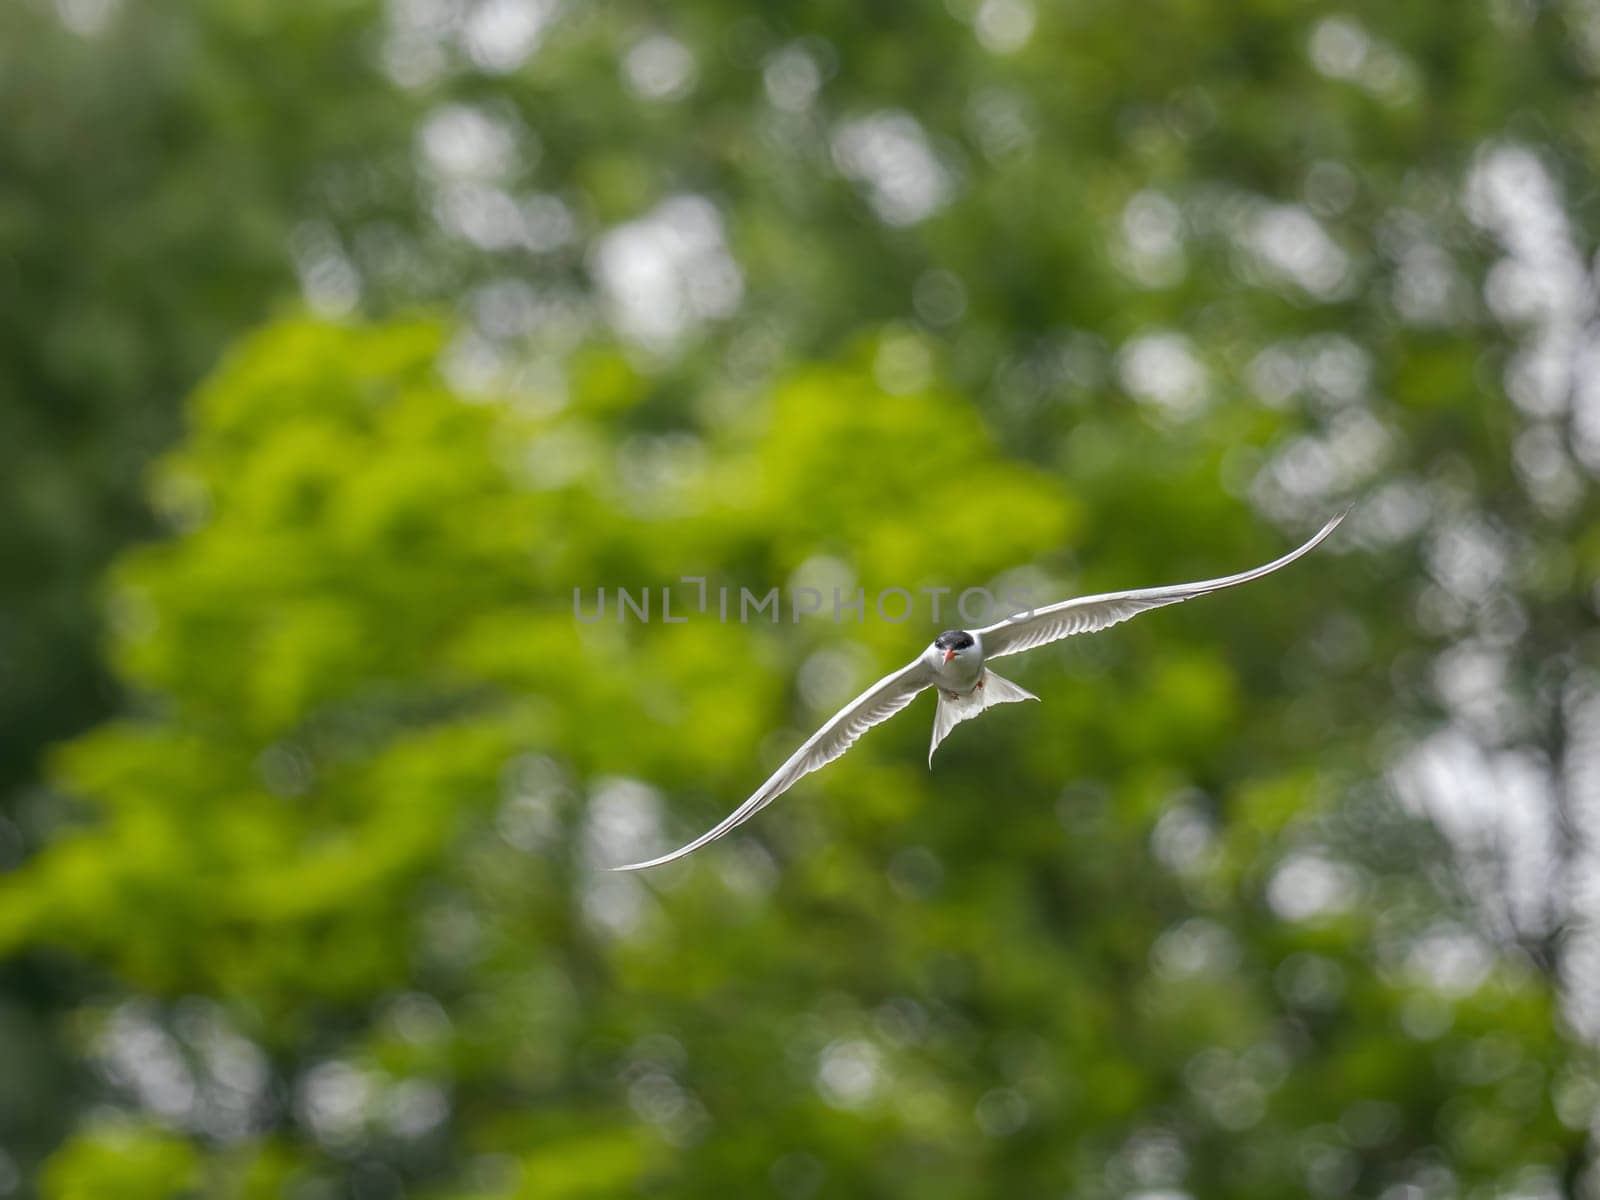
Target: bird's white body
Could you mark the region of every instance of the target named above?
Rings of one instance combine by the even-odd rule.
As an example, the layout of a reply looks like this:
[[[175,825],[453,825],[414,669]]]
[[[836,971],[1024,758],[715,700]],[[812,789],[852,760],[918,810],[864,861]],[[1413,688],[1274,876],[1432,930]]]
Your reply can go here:
[[[949,660],[945,662],[945,653],[932,643],[924,652],[921,659],[931,669],[934,685],[942,691],[964,695],[975,690],[984,677],[984,658],[982,638],[973,633],[974,646],[969,650],[962,650]]]
[[[1199,582],[1082,597],[1061,602],[981,629],[945,631],[908,665],[878,681],[833,716],[784,763],[741,806],[711,830],[678,849],[657,858],[615,869],[631,870],[658,865],[683,856],[736,828],[804,776],[844,754],[866,730],[884,721],[911,703],[924,689],[934,689],[938,697],[929,759],[954,726],[998,704],[1039,699],[988,668],[988,660],[1031,649],[1072,635],[1105,629],[1140,613],[1255,580],[1288,565],[1314,548],[1338,526],[1345,514],[1339,514],[1303,545],[1269,564],[1238,574]]]

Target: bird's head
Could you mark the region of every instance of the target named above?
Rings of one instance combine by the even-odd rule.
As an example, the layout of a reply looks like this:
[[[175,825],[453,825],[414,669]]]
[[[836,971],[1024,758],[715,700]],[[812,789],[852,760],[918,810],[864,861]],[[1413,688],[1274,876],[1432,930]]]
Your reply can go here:
[[[949,630],[938,635],[929,648],[928,655],[936,664],[943,665],[948,664],[955,660],[973,655],[976,651],[977,645],[973,635],[963,630]]]

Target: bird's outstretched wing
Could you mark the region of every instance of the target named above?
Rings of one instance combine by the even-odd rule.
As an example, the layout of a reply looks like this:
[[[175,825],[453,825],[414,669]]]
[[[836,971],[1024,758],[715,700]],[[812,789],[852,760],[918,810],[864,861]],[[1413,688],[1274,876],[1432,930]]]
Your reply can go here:
[[[631,871],[663,864],[678,859],[717,839],[744,823],[805,775],[840,757],[869,729],[896,714],[933,682],[931,670],[920,659],[879,680],[836,713],[782,765],[755,793],[719,824],[693,841],[669,853],[650,860],[613,868],[620,871]]]
[[[1100,631],[1143,612],[1262,578],[1308,553],[1332,533],[1347,513],[1341,513],[1328,521],[1316,535],[1293,551],[1265,565],[1238,574],[1203,581],[1082,597],[1061,602],[978,630],[986,659],[1019,653],[1076,634]]]

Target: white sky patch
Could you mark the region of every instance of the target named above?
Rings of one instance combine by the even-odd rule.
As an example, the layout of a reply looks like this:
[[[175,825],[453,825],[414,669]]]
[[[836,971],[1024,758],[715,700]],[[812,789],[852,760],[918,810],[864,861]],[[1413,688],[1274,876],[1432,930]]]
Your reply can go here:
[[[1304,368],[1292,344],[1276,343],[1257,353],[1247,368],[1247,378],[1252,392],[1268,407],[1282,409],[1298,394],[1304,379]]]
[[[1536,154],[1523,146],[1496,147],[1481,158],[1468,181],[1466,197],[1469,214],[1498,237],[1508,254],[1492,271],[1484,292],[1491,308],[1502,321],[1512,324],[1531,323],[1543,334],[1535,353],[1550,357],[1571,349],[1570,343],[1594,310],[1594,294],[1554,183]],[[1560,373],[1552,370],[1546,382],[1556,387],[1539,395],[1513,391],[1513,397],[1535,412],[1549,415],[1564,408]]]
[[[1175,332],[1161,331],[1143,335],[1127,343],[1118,355],[1117,364],[1118,375],[1123,387],[1132,395],[1168,415],[1181,418],[1195,415],[1207,402],[1210,390],[1208,376],[1186,337]]]
[[[1289,921],[1306,921],[1347,911],[1356,903],[1362,893],[1364,881],[1360,873],[1353,867],[1314,853],[1298,853],[1289,857],[1278,867],[1267,887],[1267,902],[1278,916]]]
[[[444,232],[472,243],[485,251],[500,252],[514,249],[523,244],[525,226],[521,209],[513,196],[503,189],[482,183],[457,181],[438,188],[433,201],[433,216]]]
[[[1181,1139],[1169,1130],[1156,1126],[1136,1130],[1107,1162],[1106,1179],[1116,1187],[1129,1189],[1123,1200],[1193,1200],[1189,1193],[1177,1188],[1189,1170],[1189,1160]]]
[[[334,1060],[321,1063],[307,1071],[301,1078],[296,1089],[295,1106],[302,1120],[325,1146],[347,1146],[360,1137],[370,1117],[382,1083],[374,1074],[347,1062]]]
[[[518,166],[517,134],[508,123],[470,105],[448,104],[436,108],[426,116],[418,136],[419,151],[427,167],[439,176],[479,180],[497,180],[510,176]]]
[[[1170,807],[1156,824],[1151,837],[1152,850],[1161,862],[1174,872],[1185,873],[1203,870],[1214,861],[1216,854],[1216,829],[1209,817],[1193,804],[1181,803]]]
[[[305,222],[295,229],[290,239],[290,251],[303,296],[309,308],[319,316],[332,319],[348,315],[361,300],[362,281],[359,271],[344,249],[340,239],[332,228],[321,222]]]
[[[1576,0],[1565,8],[1567,26],[1573,37],[1573,46],[1582,65],[1591,75],[1600,75],[1600,0]]]
[[[381,54],[384,69],[396,83],[409,88],[422,88],[440,79],[463,57],[476,69],[489,74],[508,74],[524,65],[543,41],[559,10],[559,0],[388,0]]]
[[[1508,327],[1525,330],[1522,345],[1506,370],[1505,385],[1514,403],[1530,418],[1555,419],[1571,413],[1574,452],[1591,473],[1600,473],[1600,340],[1594,331],[1600,303],[1565,210],[1557,183],[1533,149],[1513,143],[1493,147],[1481,153],[1467,181],[1464,200],[1470,218],[1497,237],[1506,254],[1492,269],[1484,287],[1485,300],[1498,319]],[[1545,497],[1559,503],[1558,494]]]
[[[1325,76],[1357,85],[1379,100],[1392,105],[1403,104],[1415,98],[1420,90],[1418,72],[1409,59],[1393,46],[1373,36],[1354,18],[1348,15],[1332,15],[1314,25],[1308,40],[1308,53],[1314,67]]]
[[[381,56],[385,71],[396,83],[404,87],[419,88],[435,80],[447,67],[449,45],[458,31],[462,17],[461,0],[388,0]]]
[[[631,875],[607,874],[593,874],[582,883],[582,912],[586,925],[596,933],[613,938],[625,938],[643,923],[651,900],[640,882]]]
[[[434,218],[443,231],[491,253],[516,249],[547,250],[572,238],[571,218],[559,201],[547,196],[519,202],[503,184],[522,168],[525,139],[512,124],[470,105],[452,104],[438,107],[428,114],[417,135],[418,156],[434,182],[431,206]],[[559,229],[549,228],[553,216]]]
[[[1330,508],[1366,481],[1381,474],[1392,453],[1393,436],[1383,424],[1363,407],[1351,407],[1334,413],[1324,432],[1295,437],[1276,450],[1250,483],[1250,498],[1259,510],[1281,521],[1295,523],[1325,519]]]
[[[630,91],[639,98],[652,101],[664,101],[680,98],[692,88],[696,75],[696,65],[692,53],[682,42],[663,34],[652,34],[635,43],[623,59],[623,77]]]
[[[81,36],[90,37],[98,35],[106,29],[121,9],[122,0],[56,0],[56,8],[59,20],[70,31]]]
[[[1205,918],[1192,918],[1164,932],[1153,945],[1150,954],[1152,965],[1158,973],[1174,980],[1209,974],[1224,974],[1236,968],[1241,958],[1240,948],[1231,933],[1224,926]]]
[[[1357,78],[1371,48],[1371,40],[1358,22],[1347,16],[1330,16],[1318,22],[1310,35],[1308,47],[1313,64],[1319,72],[1332,78],[1345,79]]]
[[[1334,299],[1346,289],[1351,271],[1350,259],[1310,212],[1296,205],[1265,205],[1257,210],[1246,226],[1242,240],[1245,246],[1268,272],[1294,284],[1318,299]]]
[[[461,48],[475,65],[486,72],[498,74],[510,73],[523,65],[532,55],[542,41],[559,8],[558,0],[478,0],[463,22],[460,33]]]
[[[1461,725],[1483,739],[1492,742],[1503,741],[1514,733],[1520,710],[1513,697],[1508,676],[1509,662],[1504,652],[1477,639],[1468,638],[1457,642],[1438,656],[1434,663],[1434,688],[1446,708]]]
[[[1468,289],[1452,257],[1440,245],[1419,237],[1406,246],[1395,259],[1393,301],[1401,316],[1410,324],[1423,327],[1452,325],[1462,316],[1465,307],[1463,301]]]
[[[466,367],[465,378],[451,380],[472,394],[484,394],[482,386],[474,386],[473,376],[478,374],[477,384],[502,391],[501,399],[514,397],[525,411],[555,411],[566,402],[566,378],[559,361],[560,352],[576,343],[591,323],[585,296],[561,283],[537,288],[518,275],[494,279],[471,291],[464,304],[473,317],[472,327],[462,333],[462,339],[475,339],[483,345],[452,346],[449,358],[464,357],[464,361],[451,363],[452,368]],[[536,339],[537,347],[525,345],[529,339]]]
[[[1367,494],[1347,524],[1359,543],[1373,547],[1390,547],[1404,542],[1418,535],[1427,525],[1432,516],[1432,495],[1425,485],[1408,478],[1393,478]]]
[[[643,1077],[629,1087],[629,1102],[642,1117],[651,1122],[668,1145],[681,1147],[692,1144],[705,1136],[713,1122],[709,1113],[695,1095],[665,1073],[657,1072]]]
[[[603,869],[648,857],[655,852],[663,836],[660,794],[656,789],[640,781],[622,778],[600,780],[590,796],[582,837],[582,853],[586,864]]]
[[[1171,199],[1156,191],[1146,190],[1135,194],[1124,206],[1120,222],[1121,237],[1117,256],[1118,264],[1130,277],[1146,287],[1169,286],[1182,278],[1187,264],[1183,244],[1183,221],[1181,209]]]
[[[1302,346],[1304,357],[1304,380],[1313,393],[1330,405],[1341,406],[1361,401],[1368,388],[1372,370],[1370,356],[1361,346],[1339,335],[1328,335],[1307,340]]]
[[[866,656],[859,647],[823,647],[808,656],[800,668],[797,681],[801,695],[813,711],[830,715],[857,693],[865,682],[863,664]]]
[[[871,1103],[881,1087],[883,1074],[881,1055],[873,1044],[863,1039],[844,1039],[830,1043],[821,1053],[816,1073],[816,1086],[823,1099],[833,1107],[844,1109],[860,1109]]]
[[[802,112],[811,106],[822,85],[822,72],[814,56],[798,44],[790,44],[769,56],[763,66],[763,85],[770,102],[780,110],[793,113]]]
[[[996,162],[1031,150],[1035,139],[1030,117],[1022,99],[1014,93],[992,87],[977,91],[969,102],[965,116],[967,125],[989,159]]]
[[[899,226],[915,224],[933,214],[947,202],[955,189],[950,174],[933,151],[920,125],[909,114],[896,110],[887,110],[842,123],[831,142],[835,163],[844,174],[863,188],[870,204],[883,222]]]
[[[726,244],[722,219],[714,206],[702,197],[688,195],[669,198],[643,217],[610,230],[597,241],[592,258],[592,270],[604,295],[612,323],[626,337],[650,348],[665,349],[705,322],[733,315],[743,296],[743,278]]]
[[[1428,573],[1454,596],[1466,603],[1478,603],[1490,597],[1506,580],[1509,568],[1509,552],[1501,537],[1486,523],[1472,518],[1460,518],[1441,525],[1429,541],[1424,553]]]
[[[1308,205],[1318,217],[1331,217],[1345,213],[1356,198],[1359,188],[1359,182],[1354,172],[1340,161],[1324,159],[1313,163],[1305,173],[1302,190]]]
[[[1390,773],[1400,801],[1412,811],[1430,818],[1452,845],[1470,892],[1481,899],[1485,918],[1501,938],[1539,934],[1548,929],[1563,905],[1558,893],[1560,878],[1549,769],[1526,753],[1489,751],[1460,726],[1452,726],[1416,746]]]
[[[548,194],[534,194],[520,200],[524,226],[524,242],[528,249],[536,253],[548,252],[573,243],[578,238],[578,222],[569,205],[557,196]]]
[[[95,1056],[113,1082],[131,1091],[142,1107],[174,1124],[187,1121],[200,1092],[177,1040],[157,1022],[150,1008],[132,1000],[115,1009],[96,1039]]]
[[[526,854],[536,854],[546,850],[557,842],[562,832],[561,813],[571,803],[572,790],[561,767],[552,758],[530,754],[514,759],[502,773],[503,800],[495,819],[497,832],[509,845]]]
[[[1600,692],[1592,682],[1571,687],[1563,702],[1568,728],[1569,747],[1563,780],[1572,821],[1577,831],[1569,872],[1568,899],[1571,911],[1562,965],[1568,1008],[1576,1023],[1593,1040],[1600,1040]]]
[[[493,280],[474,290],[467,301],[473,315],[475,326],[490,337],[502,341],[508,341],[531,334],[539,324],[541,295],[526,279],[513,277]]]
[[[804,588],[814,589],[822,593],[825,604],[830,604],[833,590],[839,590],[843,599],[848,599],[853,596],[858,581],[853,567],[843,559],[827,555],[815,555],[803,561],[787,578],[784,585],[791,591]]]
[[[492,253],[519,249],[542,255],[573,244],[579,237],[578,221],[566,203],[556,196],[541,194],[519,197],[494,184],[469,180],[445,180],[434,191],[430,207],[435,221],[444,232]]]
[[[1494,964],[1494,951],[1490,946],[1469,932],[1452,926],[1441,926],[1431,930],[1414,944],[1406,960],[1407,971],[1415,981],[1451,996],[1465,996],[1476,990],[1486,979]]]
[[[990,52],[1003,55],[1016,52],[1027,44],[1035,28],[1036,18],[1032,5],[1025,0],[984,0],[977,12],[974,21],[974,29],[979,42]]]
[[[383,1098],[379,1119],[387,1129],[402,1138],[413,1139],[421,1137],[442,1123],[449,1114],[450,1106],[445,1092],[437,1085],[424,1080],[411,1079],[402,1081],[388,1091]]]
[[[1368,390],[1372,369],[1370,355],[1361,346],[1339,335],[1324,335],[1300,340],[1274,343],[1257,354],[1248,367],[1247,376],[1252,390],[1268,407],[1283,408],[1298,396],[1307,395],[1315,399],[1323,409],[1335,409],[1362,401]]]
[[[663,850],[660,792],[649,785],[633,779],[613,778],[600,781],[591,793],[581,836],[581,852],[585,869],[579,884],[581,908],[586,925],[595,933],[609,938],[624,938],[638,930],[654,907],[653,899],[636,875],[613,872],[610,868],[652,857]]]
[[[1566,442],[1555,425],[1538,424],[1523,431],[1514,442],[1513,461],[1520,481],[1527,492],[1546,513],[1559,518],[1570,514],[1583,497],[1583,483],[1567,451]],[[1600,371],[1600,353],[1592,351],[1586,357],[1584,372]]]
[[[470,400],[485,400],[503,386],[508,366],[503,350],[488,338],[476,330],[464,329],[452,342],[441,358],[440,368],[447,382],[457,393]]]

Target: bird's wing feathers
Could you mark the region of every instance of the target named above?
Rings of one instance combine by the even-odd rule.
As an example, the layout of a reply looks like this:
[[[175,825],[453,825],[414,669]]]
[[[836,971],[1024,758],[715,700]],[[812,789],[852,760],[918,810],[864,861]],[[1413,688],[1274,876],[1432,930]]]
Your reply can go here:
[[[1260,578],[1293,562],[1319,544],[1339,525],[1345,514],[1338,515],[1301,547],[1266,565],[1231,576],[1198,582],[1071,599],[979,630],[985,659],[1018,653],[1077,633],[1099,631],[1150,610]],[[661,857],[613,869],[631,871],[674,861],[739,827],[805,775],[842,756],[867,730],[899,712],[935,680],[931,669],[920,658],[878,681],[834,715],[784,763],[749,799],[714,828],[687,844]],[[995,696],[994,700],[1034,698],[1018,689],[1019,696]],[[934,746],[942,735],[936,723]]]
[[[1210,580],[1077,598],[1036,610],[1019,618],[1003,621],[978,631],[986,659],[1022,652],[1072,635],[1103,630],[1143,612],[1258,579],[1285,566],[1309,552],[1333,532],[1347,514],[1341,513],[1329,521],[1316,535],[1292,552],[1253,570]]]
[[[758,790],[723,821],[693,841],[661,857],[613,869],[629,871],[659,865],[681,857],[722,836],[744,823],[805,775],[839,758],[869,729],[896,714],[933,682],[932,673],[920,658],[876,682],[839,711],[778,768]]]

